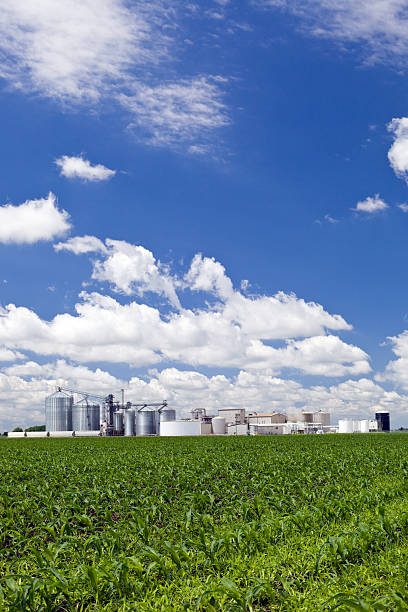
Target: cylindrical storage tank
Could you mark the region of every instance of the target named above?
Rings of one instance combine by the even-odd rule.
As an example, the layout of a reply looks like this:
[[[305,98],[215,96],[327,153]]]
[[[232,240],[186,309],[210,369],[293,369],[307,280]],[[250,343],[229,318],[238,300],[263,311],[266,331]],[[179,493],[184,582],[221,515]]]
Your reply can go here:
[[[88,404],[82,400],[73,406],[72,415],[72,426],[74,431],[96,431],[100,429],[100,406],[97,404]]]
[[[138,411],[136,418],[136,436],[147,436],[156,434],[156,415],[155,411]]]
[[[124,416],[124,435],[127,436],[135,436],[136,434],[136,430],[135,411],[130,409],[129,409],[125,411]]]
[[[218,435],[224,435],[226,432],[226,427],[225,418],[220,416],[217,416],[212,419],[212,428],[213,434]]]
[[[123,432],[124,426],[123,413],[119,411],[113,413],[113,428],[115,432]]]
[[[303,412],[302,414],[302,418],[303,422],[308,423],[313,423],[314,415],[314,413],[312,412]]]
[[[160,414],[160,422],[164,422],[175,421],[176,419],[176,411],[173,409],[164,409]]]
[[[354,427],[354,425],[353,420],[349,419],[342,419],[344,420],[339,420],[339,433],[353,433]]]
[[[72,417],[73,397],[62,391],[57,391],[57,392],[47,397],[45,401],[45,409],[46,431],[52,432],[59,431],[72,431]]]
[[[369,420],[361,420],[360,423],[360,432],[363,433],[369,433]]]

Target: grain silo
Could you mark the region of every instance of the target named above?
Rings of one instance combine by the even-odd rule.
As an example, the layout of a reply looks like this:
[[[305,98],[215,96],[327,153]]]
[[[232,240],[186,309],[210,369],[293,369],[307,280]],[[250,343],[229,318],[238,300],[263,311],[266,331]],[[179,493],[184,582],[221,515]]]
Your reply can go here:
[[[46,398],[45,403],[45,409],[46,431],[52,432],[59,431],[73,431],[72,422],[73,397],[60,389],[59,388],[56,392]]]
[[[136,418],[136,436],[144,436],[155,435],[157,430],[156,427],[156,411],[150,410],[142,410],[137,413]]]
[[[74,405],[72,409],[72,427],[74,431],[78,432],[95,431],[99,431],[100,427],[100,408],[99,404],[90,404],[85,400],[81,400]]]

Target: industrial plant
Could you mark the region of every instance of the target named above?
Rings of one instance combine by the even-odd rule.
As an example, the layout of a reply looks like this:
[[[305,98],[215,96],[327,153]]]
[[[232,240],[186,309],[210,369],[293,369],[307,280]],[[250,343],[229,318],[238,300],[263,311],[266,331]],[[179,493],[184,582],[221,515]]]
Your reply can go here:
[[[57,391],[45,399],[45,431],[10,432],[8,437],[56,437],[167,436],[238,435],[270,435],[307,434],[390,432],[390,412],[382,411],[377,412],[374,419],[367,420],[340,419],[338,426],[331,425],[329,411],[305,411],[291,416],[277,411],[267,413],[247,412],[245,408],[227,408],[219,409],[217,414],[208,414],[205,408],[192,409],[190,418],[177,419],[175,410],[168,407],[166,400],[156,403],[143,402],[137,403],[125,402],[124,389],[121,393],[121,401],[116,400],[113,394],[103,396],[81,391],[57,387]]]

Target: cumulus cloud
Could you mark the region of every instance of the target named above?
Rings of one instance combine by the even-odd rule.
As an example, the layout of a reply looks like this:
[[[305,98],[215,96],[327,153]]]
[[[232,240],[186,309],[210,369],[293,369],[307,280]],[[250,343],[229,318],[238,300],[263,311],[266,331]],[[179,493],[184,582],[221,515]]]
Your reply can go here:
[[[66,313],[44,322],[35,312],[26,308],[9,305],[0,316],[0,342],[12,349],[31,350],[44,355],[57,354],[83,363],[101,361],[130,363],[136,366],[148,366],[167,361],[200,366],[240,368],[259,370],[268,368],[277,374],[284,369],[296,369],[307,374],[329,376],[358,375],[370,371],[368,356],[360,348],[346,343],[327,331],[351,330],[351,326],[339,315],[327,313],[321,305],[281,293],[271,296],[246,296],[235,290],[222,265],[211,258],[196,255],[182,281],[143,247],[120,241],[106,240],[103,252],[100,243],[83,236],[56,246],[59,250],[67,248],[73,252],[100,251],[103,257],[93,262],[92,279],[111,283],[113,290],[128,295],[136,294],[142,297],[147,291],[165,297],[168,303],[164,314],[159,308],[133,301],[123,304],[112,298],[96,292],[82,294],[74,315]],[[216,303],[192,310],[181,306],[178,291],[201,291],[216,297]],[[280,347],[272,346],[275,340],[283,341]]]
[[[290,11],[297,16],[302,27],[312,36],[330,38],[340,42],[352,45],[357,43],[361,45],[359,49],[367,63],[390,63],[394,66],[398,64],[406,64],[408,53],[408,22],[406,0],[358,0],[253,0],[253,4],[260,6]]]
[[[170,74],[169,65],[179,60],[175,55],[177,46],[172,37],[178,32],[175,21],[178,3],[170,3],[166,0],[135,0],[130,4],[124,0],[66,0],[59,2],[44,0],[40,2],[17,0],[4,0],[0,17],[0,76],[14,88],[29,94],[34,93],[59,101],[66,107],[81,104],[92,108],[109,100],[123,108],[123,120],[130,121],[147,142],[156,146],[173,146],[185,140],[193,145],[202,146],[201,138],[230,122],[223,100],[222,80],[205,75],[185,78],[181,76],[163,83],[163,74]],[[108,169],[89,167],[87,161],[80,158],[62,161],[70,176],[79,176],[88,180],[102,180],[107,178]]]
[[[9,204],[0,207],[0,242],[4,243],[27,244],[31,244],[40,241],[50,241],[65,234],[71,228],[71,224],[69,220],[69,214],[64,210],[58,208],[55,195],[50,193],[47,198],[35,200],[28,200],[22,204],[16,206]]]
[[[107,239],[106,243],[108,255],[104,261],[95,261],[92,278],[99,281],[106,281],[112,284],[115,291],[122,292],[128,295],[136,292],[141,296],[148,291],[166,296],[173,306],[180,308],[179,300],[176,294],[174,279],[168,274],[166,266],[164,266],[154,258],[153,254],[142,246],[132,245],[124,241]]]
[[[204,257],[200,254],[196,254],[192,261],[189,271],[185,276],[186,285],[193,291],[203,291],[213,293],[221,298],[226,299],[233,295],[233,287],[230,279],[226,275],[224,266],[218,262],[213,258]]]
[[[378,193],[373,197],[368,197],[364,200],[357,203],[354,210],[358,212],[362,212],[370,214],[376,213],[384,210],[388,208],[388,206],[384,200],[380,197]]]
[[[388,130],[394,134],[394,141],[388,153],[388,157],[391,166],[398,177],[403,179],[408,183],[408,118],[404,117],[402,118],[394,118],[388,125]],[[403,209],[404,204],[399,207]]]
[[[100,164],[93,165],[81,156],[71,156],[64,155],[55,161],[56,165],[60,168],[60,174],[68,178],[78,178],[86,181],[95,182],[107,180],[113,177],[117,172],[108,168]]]
[[[381,382],[390,381],[408,391],[408,330],[406,330],[396,336],[388,337],[388,342],[392,345],[392,350],[396,357],[396,359],[391,360],[386,366],[385,371],[376,375],[376,380]]]

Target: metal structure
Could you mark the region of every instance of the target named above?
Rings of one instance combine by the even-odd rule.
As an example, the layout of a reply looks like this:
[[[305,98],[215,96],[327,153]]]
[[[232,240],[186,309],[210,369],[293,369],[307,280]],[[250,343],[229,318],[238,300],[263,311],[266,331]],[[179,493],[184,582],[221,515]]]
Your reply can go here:
[[[136,416],[136,436],[150,436],[155,435],[157,431],[156,422],[156,412],[152,410],[145,410],[147,411],[139,410]]]
[[[159,412],[160,419],[160,423],[165,422],[171,421],[175,421],[176,419],[176,411],[173,409],[169,409],[167,408]]]
[[[127,436],[135,436],[136,434],[136,419],[135,414],[136,414],[134,410],[130,408],[125,411],[124,416],[124,435]]]
[[[114,435],[122,435],[124,432],[124,423],[123,412],[119,410],[113,413],[113,425]]]
[[[380,412],[376,412],[375,417],[378,423],[378,431],[387,432],[391,431],[390,430],[390,413],[387,411],[378,411]]]
[[[46,431],[72,431],[72,419],[73,397],[58,387],[58,390],[54,393],[46,398],[45,403],[45,409]]]
[[[73,406],[72,413],[72,429],[75,431],[79,431],[83,432],[88,431],[99,431],[100,427],[100,404],[91,404],[86,400],[81,400]]]

